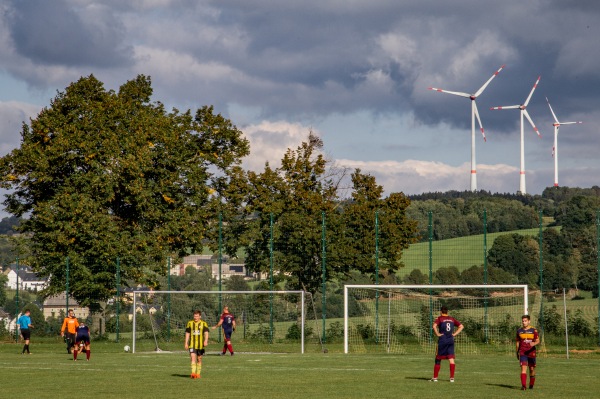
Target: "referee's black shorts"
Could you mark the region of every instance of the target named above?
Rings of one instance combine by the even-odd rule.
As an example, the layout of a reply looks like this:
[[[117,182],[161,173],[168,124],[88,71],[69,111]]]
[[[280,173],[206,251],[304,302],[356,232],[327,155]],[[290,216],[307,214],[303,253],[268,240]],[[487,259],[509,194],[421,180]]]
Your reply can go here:
[[[31,334],[30,329],[21,329],[21,334],[24,340],[29,340]]]

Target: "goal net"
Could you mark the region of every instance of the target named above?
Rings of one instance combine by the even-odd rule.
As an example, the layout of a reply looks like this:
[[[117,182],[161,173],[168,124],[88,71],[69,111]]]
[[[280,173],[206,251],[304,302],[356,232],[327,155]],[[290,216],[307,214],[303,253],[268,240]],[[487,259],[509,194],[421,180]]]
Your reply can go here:
[[[235,318],[236,329],[232,336],[232,344],[236,352],[251,352],[304,353],[306,341],[313,342],[318,336],[306,322],[310,303],[310,294],[303,291],[136,291],[133,296],[132,339],[131,351],[184,351],[185,324],[192,319],[194,310],[201,310],[203,320],[211,327],[217,326],[223,307],[227,306]],[[224,338],[220,327],[210,331],[207,352],[221,352]]]
[[[372,353],[377,352],[402,354],[419,353],[435,354],[437,340],[432,329],[433,322],[440,314],[440,307],[447,306],[450,314],[464,325],[464,329],[455,339],[455,352],[473,354],[499,352],[514,354],[516,330],[520,325],[522,314],[530,314],[532,318],[532,325],[536,325],[539,316],[541,299],[539,293],[530,293],[526,285],[345,285],[344,290],[344,353]]]

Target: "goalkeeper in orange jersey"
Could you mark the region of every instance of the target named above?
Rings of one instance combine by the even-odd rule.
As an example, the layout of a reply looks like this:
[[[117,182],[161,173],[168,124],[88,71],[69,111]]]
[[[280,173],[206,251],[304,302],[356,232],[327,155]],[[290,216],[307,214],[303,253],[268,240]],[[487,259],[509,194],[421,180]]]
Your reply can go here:
[[[202,366],[202,357],[205,353],[205,349],[208,344],[209,332],[209,326],[205,321],[201,319],[201,312],[197,309],[193,314],[193,320],[188,321],[185,332],[185,341],[184,346],[186,351],[189,351],[191,360],[191,379],[199,379],[200,377]]]
[[[536,347],[540,342],[538,332],[536,328],[530,325],[530,315],[522,315],[522,327],[517,330],[516,341],[516,354],[521,366],[521,390],[527,390],[527,368],[529,368],[529,374],[530,380],[529,385],[529,389],[533,389],[535,383],[536,375],[535,369],[536,365]]]
[[[68,316],[64,320],[61,329],[61,336],[66,337],[67,348],[67,352],[70,354],[74,347],[76,339],[76,330],[79,325],[77,318],[76,318],[72,309],[68,309]]]

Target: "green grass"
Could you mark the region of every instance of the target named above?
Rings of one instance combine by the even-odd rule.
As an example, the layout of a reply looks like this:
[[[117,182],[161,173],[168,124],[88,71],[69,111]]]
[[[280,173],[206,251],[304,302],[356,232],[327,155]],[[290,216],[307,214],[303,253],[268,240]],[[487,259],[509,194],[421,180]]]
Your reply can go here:
[[[122,344],[94,342],[91,361],[73,361],[64,351],[64,345],[53,340],[37,343],[34,338],[31,348],[33,355],[20,355],[21,344],[8,343],[0,344],[0,366],[2,370],[1,397],[14,397],[57,398],[74,395],[90,398],[160,398],[204,396],[250,398],[372,398],[428,398],[441,396],[463,398],[520,398],[524,396],[540,398],[595,398],[600,387],[600,381],[597,377],[600,361],[600,353],[584,355],[567,360],[563,357],[543,357],[538,360],[538,375],[535,391],[528,393],[519,392],[519,367],[511,355],[461,356],[457,359],[456,383],[448,383],[448,363],[444,360],[439,383],[430,383],[434,360],[428,355],[345,355],[341,353],[322,353],[271,355],[244,353],[244,348],[239,347],[236,356],[219,357],[211,353],[204,358],[201,380],[190,380],[189,358],[182,352],[165,354],[147,353],[130,354],[122,352]]]

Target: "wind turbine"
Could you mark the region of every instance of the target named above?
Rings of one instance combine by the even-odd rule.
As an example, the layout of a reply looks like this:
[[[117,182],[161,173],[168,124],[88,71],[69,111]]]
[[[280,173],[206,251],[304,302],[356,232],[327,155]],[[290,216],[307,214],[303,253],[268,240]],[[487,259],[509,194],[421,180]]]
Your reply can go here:
[[[491,78],[486,81],[474,94],[459,92],[449,91],[437,88],[430,87],[429,90],[434,90],[440,92],[468,98],[471,100],[471,154],[471,172],[470,185],[471,191],[477,191],[476,163],[475,140],[475,118],[478,122],[485,142],[486,140],[485,135],[476,104],[476,98],[480,96],[489,84],[500,72],[506,65],[502,65],[494,74]]]
[[[524,103],[522,105],[502,106],[489,108],[492,110],[515,109],[520,109],[520,181],[519,192],[524,195],[526,192],[525,167],[524,154],[524,117],[528,120],[531,125],[539,138],[541,136],[537,128],[533,122],[526,109],[529,102],[542,76],[538,76],[538,78]]]
[[[574,124],[580,124],[584,123],[580,121],[574,122],[559,122],[551,106],[547,97],[546,98],[547,102],[554,119],[556,123],[553,123],[554,129],[554,144],[552,153],[554,158],[554,186],[558,188],[558,153],[557,140],[559,128],[561,125]]]

